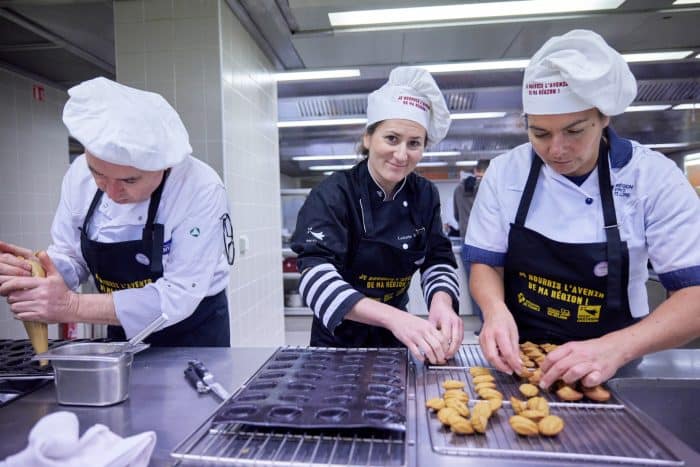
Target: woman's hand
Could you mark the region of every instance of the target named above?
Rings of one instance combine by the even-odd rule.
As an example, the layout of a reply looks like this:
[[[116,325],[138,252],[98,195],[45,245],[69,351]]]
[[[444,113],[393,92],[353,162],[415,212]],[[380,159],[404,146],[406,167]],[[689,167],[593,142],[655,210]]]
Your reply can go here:
[[[33,252],[31,250],[0,241],[0,286],[14,277],[31,277],[31,265],[22,258],[29,258],[33,256]]]
[[[583,386],[592,387],[601,384],[611,378],[624,363],[621,351],[624,347],[611,335],[607,335],[600,338],[566,343],[560,346],[552,352],[548,354],[540,367],[543,373],[539,384],[543,389],[548,387],[556,381],[560,379],[569,385],[580,380]]]
[[[30,277],[14,277],[4,282],[0,287],[0,295],[6,296],[11,310],[18,319],[30,321],[40,321],[50,323],[68,322],[75,321],[78,308],[78,295],[70,290],[46,253],[41,251],[37,256],[46,273],[46,278]]]
[[[484,314],[484,323],[479,336],[479,340],[483,354],[492,365],[499,370],[509,374],[515,373],[520,374],[522,367],[522,363],[520,359],[520,351],[518,343],[519,339],[519,335],[516,324],[512,315],[503,303],[503,308],[498,310],[490,311]]]
[[[452,298],[446,293],[441,291],[434,294],[431,301],[428,321],[436,327],[447,341],[447,346],[444,350],[446,359],[452,358],[458,351],[463,340],[464,332],[464,325],[462,320],[452,308]]]
[[[445,350],[449,348],[448,340],[431,322],[406,312],[400,310],[396,310],[397,312],[388,328],[398,340],[402,342],[414,356],[417,360],[423,362],[426,357],[431,364],[442,364],[446,362],[446,354]]]

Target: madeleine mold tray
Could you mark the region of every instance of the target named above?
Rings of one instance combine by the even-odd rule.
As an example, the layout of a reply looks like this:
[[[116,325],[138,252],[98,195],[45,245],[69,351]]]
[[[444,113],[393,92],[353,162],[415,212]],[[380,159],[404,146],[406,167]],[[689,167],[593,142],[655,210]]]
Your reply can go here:
[[[372,428],[397,431],[406,431],[406,388],[408,359],[406,349],[368,349],[300,348],[288,347],[278,349],[250,380],[248,384],[219,408],[213,419],[213,423],[229,423],[234,422],[257,426],[274,427],[290,427],[308,429],[341,428]]]

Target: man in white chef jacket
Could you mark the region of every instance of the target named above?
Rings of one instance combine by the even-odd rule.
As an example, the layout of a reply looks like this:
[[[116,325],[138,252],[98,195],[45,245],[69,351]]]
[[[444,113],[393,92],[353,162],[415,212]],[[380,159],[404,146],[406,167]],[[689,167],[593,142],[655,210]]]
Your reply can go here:
[[[493,160],[478,192],[465,239],[464,256],[471,264],[471,289],[484,314],[485,323],[479,340],[485,356],[495,367],[506,372],[520,372],[518,341],[563,344],[544,359],[540,386],[547,387],[559,379],[592,387],[612,377],[620,366],[647,353],[680,345],[700,335],[700,200],[674,162],[636,142],[620,138],[610,127],[610,116],[621,114],[637,95],[636,82],[623,58],[593,31],[576,30],[549,40],[533,57],[524,74],[523,104],[530,141]],[[650,313],[646,288],[648,260],[672,296]]]
[[[73,162],[64,177],[60,201],[51,229],[52,244],[38,256],[47,273],[47,279],[31,277],[28,261],[15,256],[31,257],[32,253],[26,249],[0,242],[0,295],[5,296],[16,319],[51,323],[74,322],[108,324],[110,338],[130,338],[163,313],[170,317],[164,326],[147,340],[155,346],[230,346],[228,305],[225,291],[234,254],[226,191],[220,177],[207,165],[192,156],[187,132],[177,113],[160,95],[128,87],[101,77],[81,83],[68,91],[70,97],[64,109],[63,120],[72,136],[85,146],[85,153]],[[100,294],[79,294],[73,291],[91,275]]]

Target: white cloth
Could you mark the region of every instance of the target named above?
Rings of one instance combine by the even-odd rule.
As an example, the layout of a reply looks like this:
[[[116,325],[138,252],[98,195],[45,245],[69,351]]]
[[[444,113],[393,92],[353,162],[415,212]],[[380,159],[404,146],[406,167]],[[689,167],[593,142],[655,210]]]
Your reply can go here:
[[[79,84],[68,90],[69,98],[63,110],[63,120],[71,135],[79,141],[91,154],[100,159],[114,164],[134,167],[146,171],[157,171],[174,166],[192,153],[188,134],[178,114],[166,100],[158,94],[140,90],[123,85],[102,77],[98,77]]]
[[[648,279],[647,260],[650,259],[656,273],[662,274],[700,266],[700,202],[685,177],[675,164],[661,154],[633,142],[633,154],[631,160],[621,168],[611,168],[611,183],[613,187],[613,197],[622,240],[627,242],[629,250],[629,281],[628,294],[632,315],[640,318],[649,312],[645,283]],[[544,164],[540,171],[537,185],[525,223],[526,227],[556,241],[572,243],[605,242],[604,223],[596,168],[579,187]],[[493,160],[480,185],[468,225],[465,244],[498,255],[507,252],[510,223],[514,221],[530,168],[532,146],[526,143]],[[593,204],[586,204],[586,198],[592,198]]]
[[[144,287],[117,291],[113,295],[117,316],[125,330],[127,337],[131,337],[164,312],[169,316],[168,325],[172,325],[190,316],[203,298],[217,293],[227,287],[230,267],[225,257],[223,229],[221,217],[228,212],[227,194],[221,180],[213,169],[191,156],[172,168],[164,187],[155,222],[164,224],[163,278]],[[64,177],[60,202],[51,228],[52,240],[48,252],[69,288],[76,289],[90,274],[80,248],[80,230],[97,187],[89,170],[84,156],[80,156],[73,163]],[[90,239],[102,242],[141,240],[143,227],[147,218],[150,199],[139,203],[121,205],[113,202],[105,192],[88,228]]]
[[[150,431],[124,438],[110,431],[105,425],[95,424],[79,438],[79,423],[75,413],[60,411],[45,416],[39,420],[29,433],[27,449],[8,457],[0,463],[0,467],[143,467],[147,466],[156,443],[156,432]]]
[[[428,141],[432,146],[438,143],[447,135],[450,124],[450,114],[443,96],[440,90],[429,72],[421,68],[413,67],[396,67],[390,74],[388,82],[368,96],[367,115],[367,126],[388,119],[406,119],[420,124],[426,129]]]
[[[523,106],[525,114],[546,115],[578,112],[596,107],[604,114],[610,116],[621,114],[634,99],[637,93],[636,81],[623,57],[606,43],[602,37],[592,31],[584,30],[573,30],[561,36],[556,36],[548,40],[534,55],[525,70],[522,92]]]

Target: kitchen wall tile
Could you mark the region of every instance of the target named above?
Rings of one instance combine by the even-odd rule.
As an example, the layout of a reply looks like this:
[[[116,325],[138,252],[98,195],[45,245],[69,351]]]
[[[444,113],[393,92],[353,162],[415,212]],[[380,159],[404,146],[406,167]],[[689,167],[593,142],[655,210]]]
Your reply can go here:
[[[145,42],[144,23],[140,22],[130,23],[121,23],[115,22],[115,52],[117,56],[126,53],[141,53],[145,51]]]
[[[147,51],[145,54],[145,74],[147,82],[156,81],[175,81],[174,61],[173,50],[159,50],[157,51]],[[143,69],[143,64],[140,65]]]
[[[117,2],[113,2],[114,14],[114,20],[115,24],[139,22],[144,22],[144,1],[119,1]]]
[[[146,21],[143,26],[144,42],[144,50],[149,51],[158,51],[171,50],[176,33],[174,29],[173,21],[169,20]]]
[[[31,99],[31,87],[34,82],[11,72],[0,70],[0,103],[4,103],[0,120],[0,140],[2,144],[0,155],[0,239],[32,249],[46,248],[50,240],[49,230],[60,193],[60,183],[68,165],[68,134],[59,116],[67,98],[65,91],[53,89],[45,85],[47,99],[41,102]],[[0,298],[0,338],[23,339],[27,336],[22,323],[14,319],[4,298]],[[50,158],[60,158],[61,162],[49,165]],[[50,333],[50,337],[55,338],[57,333],[54,328]]]
[[[174,16],[177,18],[212,17],[216,18],[218,14],[219,2],[218,0],[174,0]],[[224,3],[220,6],[228,10],[229,7]]]
[[[143,20],[147,21],[163,19],[173,19],[174,9],[173,0],[149,0],[144,2],[143,3]]]

